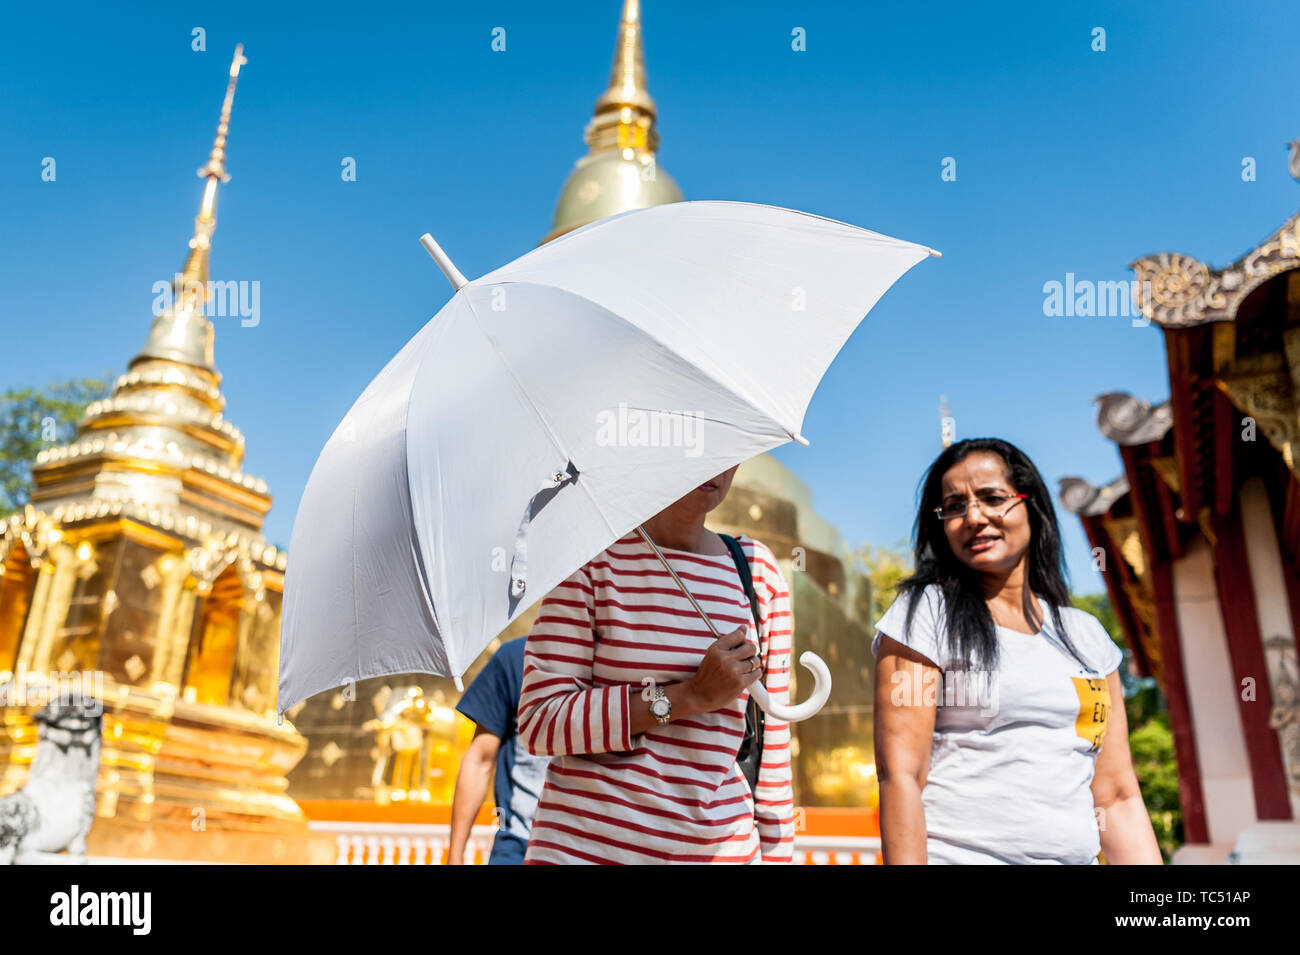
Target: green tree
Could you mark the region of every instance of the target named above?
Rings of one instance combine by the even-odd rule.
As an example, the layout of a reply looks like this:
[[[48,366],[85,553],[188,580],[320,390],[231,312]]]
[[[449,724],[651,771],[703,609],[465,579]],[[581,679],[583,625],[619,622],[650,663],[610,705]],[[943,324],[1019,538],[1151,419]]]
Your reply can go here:
[[[892,547],[882,546],[864,546],[856,552],[855,559],[869,583],[869,597],[866,618],[869,624],[874,624],[894,600],[898,583],[912,573],[912,556],[906,541],[901,541]]]
[[[0,396],[0,519],[22,509],[28,502],[31,490],[31,466],[39,450],[70,441],[87,405],[111,394],[112,372],[106,372],[106,379],[74,379],[55,383],[43,391],[31,388],[10,389]]]
[[[1179,785],[1172,733],[1169,726],[1167,713],[1161,713],[1130,733],[1130,746],[1134,767],[1139,779],[1144,799],[1162,854],[1167,861],[1183,841]]]

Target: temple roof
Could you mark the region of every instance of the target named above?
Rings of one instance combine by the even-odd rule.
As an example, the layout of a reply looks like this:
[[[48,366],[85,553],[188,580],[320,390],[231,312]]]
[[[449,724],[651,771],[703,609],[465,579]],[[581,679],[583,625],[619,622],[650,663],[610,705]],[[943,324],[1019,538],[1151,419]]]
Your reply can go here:
[[[1169,401],[1154,405],[1126,393],[1116,392],[1100,396],[1095,400],[1098,407],[1098,428],[1104,436],[1120,445],[1133,445],[1144,444],[1162,439],[1173,425],[1172,408]]]
[[[1107,513],[1118,499],[1129,493],[1130,485],[1127,476],[1121,475],[1108,484],[1098,487],[1081,478],[1075,477],[1067,477],[1060,479],[1059,501],[1071,513],[1087,516],[1093,516]]]
[[[1281,517],[1278,538],[1285,555],[1300,551],[1300,495],[1295,448],[1300,444],[1300,421],[1296,398],[1300,391],[1300,212],[1253,249],[1225,268],[1213,269],[1189,255],[1165,252],[1135,260],[1138,308],[1163,332],[1170,398],[1154,404],[1124,393],[1108,393],[1097,398],[1099,431],[1117,446],[1124,474],[1100,488],[1077,476],[1060,481],[1060,503],[1080,518],[1116,613],[1133,649],[1138,670],[1162,678],[1162,640],[1158,629],[1157,605],[1167,606],[1171,596],[1170,568],[1200,536],[1212,543],[1234,519],[1237,492],[1245,480],[1261,476]],[[1300,176],[1300,142],[1293,145],[1292,173]]]
[[[1137,276],[1138,306],[1143,315],[1166,329],[1235,320],[1238,306],[1249,294],[1269,279],[1283,272],[1300,267],[1300,212],[1256,247],[1224,269],[1213,269],[1189,255],[1167,251],[1141,258],[1130,264]]]

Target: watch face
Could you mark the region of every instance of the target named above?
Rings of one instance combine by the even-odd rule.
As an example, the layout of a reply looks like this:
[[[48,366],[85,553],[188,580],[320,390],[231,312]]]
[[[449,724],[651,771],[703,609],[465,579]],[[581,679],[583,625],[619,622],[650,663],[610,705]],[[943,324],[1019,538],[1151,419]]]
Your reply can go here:
[[[662,717],[668,714],[671,705],[667,699],[657,699],[652,702],[651,707],[651,712],[657,717]]]

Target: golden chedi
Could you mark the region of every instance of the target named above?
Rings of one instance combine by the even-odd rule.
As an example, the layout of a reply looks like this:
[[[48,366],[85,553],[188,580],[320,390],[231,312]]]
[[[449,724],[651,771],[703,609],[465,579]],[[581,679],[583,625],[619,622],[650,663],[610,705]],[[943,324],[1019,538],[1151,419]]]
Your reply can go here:
[[[281,597],[286,558],[259,533],[272,503],[264,480],[243,472],[244,436],[222,415],[225,403],[214,362],[213,289],[228,283],[209,283],[209,249],[216,222],[217,186],[227,180],[225,145],[236,83],[243,57],[237,48],[209,162],[198,171],[205,185],[187,257],[141,351],[115,383],[111,397],[88,406],[72,443],[42,451],[34,464],[31,503],[3,526],[0,547],[0,682],[34,684],[61,673],[95,673],[102,687],[104,739],[90,855],[228,861],[333,861],[332,839],[309,834],[301,808],[287,795],[286,773],[301,759],[307,741],[289,724],[275,721]],[[34,706],[9,706],[0,711],[0,793],[20,788],[35,751]]]
[[[647,91],[639,0],[625,0],[609,86],[598,99],[584,136],[590,152],[578,162],[563,186],[547,241],[579,227],[616,213],[683,200],[683,195],[677,184],[656,162],[658,138],[655,103]]]

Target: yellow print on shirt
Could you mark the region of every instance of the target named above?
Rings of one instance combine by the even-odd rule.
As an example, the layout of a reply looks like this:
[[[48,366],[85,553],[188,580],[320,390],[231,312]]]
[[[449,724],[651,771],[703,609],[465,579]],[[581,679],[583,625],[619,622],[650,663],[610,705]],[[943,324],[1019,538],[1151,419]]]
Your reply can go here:
[[[1076,733],[1081,737],[1091,742],[1090,754],[1100,750],[1105,735],[1111,702],[1107,680],[1103,678],[1087,678],[1071,677],[1081,706],[1076,721]]]

